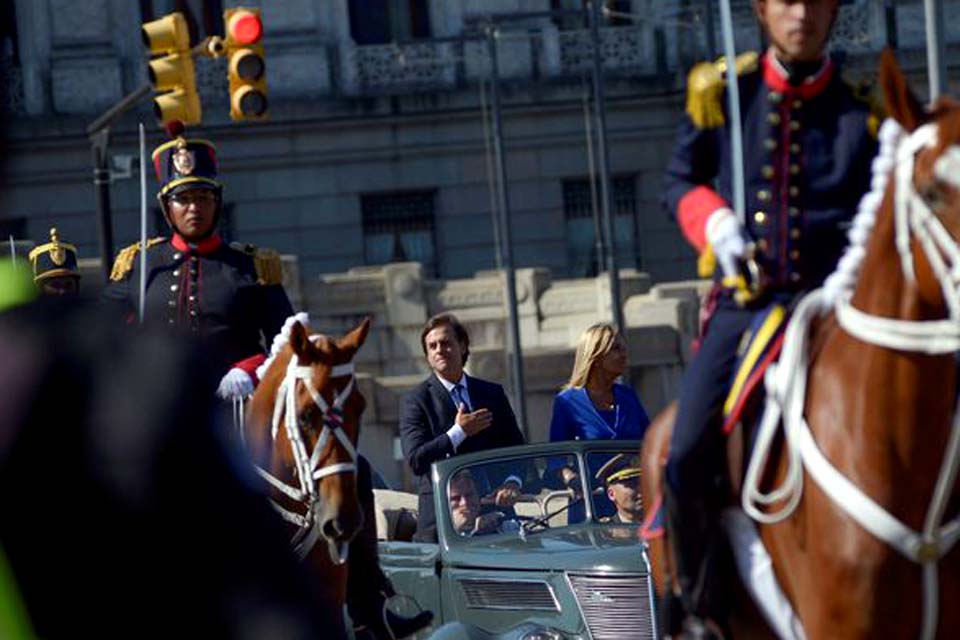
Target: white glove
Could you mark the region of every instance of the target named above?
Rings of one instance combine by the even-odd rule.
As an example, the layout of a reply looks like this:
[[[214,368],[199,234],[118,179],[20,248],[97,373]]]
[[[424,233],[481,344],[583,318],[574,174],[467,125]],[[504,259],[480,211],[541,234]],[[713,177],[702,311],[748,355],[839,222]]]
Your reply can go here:
[[[724,276],[735,276],[739,274],[737,260],[743,257],[745,252],[745,245],[743,228],[740,222],[732,210],[728,208],[720,208],[712,213],[707,221],[705,231],[707,239],[722,270]]]
[[[240,368],[234,367],[222,378],[217,391],[217,395],[221,398],[225,400],[236,398],[243,398],[253,393],[254,389],[254,384],[253,380],[247,372]]]

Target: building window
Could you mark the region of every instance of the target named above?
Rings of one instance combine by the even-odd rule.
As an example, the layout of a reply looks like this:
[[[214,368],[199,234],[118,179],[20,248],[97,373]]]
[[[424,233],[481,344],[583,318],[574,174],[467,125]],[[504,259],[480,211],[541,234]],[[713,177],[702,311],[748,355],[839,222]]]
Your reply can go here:
[[[18,41],[16,18],[16,13],[14,0],[0,0],[0,60],[0,65],[4,63],[15,65],[19,64]]]
[[[393,262],[415,261],[421,263],[425,274],[436,276],[435,220],[434,209],[435,191],[423,191],[361,195],[362,221],[366,264],[383,264]]]
[[[569,179],[563,181],[563,193],[569,269],[571,277],[592,277],[598,275],[599,269],[595,240],[595,227],[593,198],[589,179]],[[612,213],[614,217],[614,233],[618,268],[639,267],[638,260],[636,229],[636,185],[635,176],[615,176],[612,181]],[[600,206],[600,190],[597,184],[596,194],[598,211]]]
[[[381,44],[427,38],[431,36],[428,4],[428,0],[349,0],[349,11],[351,35],[355,43],[359,45]]]

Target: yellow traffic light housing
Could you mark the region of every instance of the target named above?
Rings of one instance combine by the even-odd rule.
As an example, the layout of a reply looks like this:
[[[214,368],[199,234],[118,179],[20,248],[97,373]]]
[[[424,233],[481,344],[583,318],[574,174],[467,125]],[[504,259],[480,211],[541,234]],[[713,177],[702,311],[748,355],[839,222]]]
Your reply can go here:
[[[202,117],[201,105],[195,82],[195,70],[190,47],[190,36],[186,21],[182,13],[174,12],[154,21],[144,24],[141,31],[144,44],[154,57],[148,64],[149,81],[158,94],[154,100],[154,111],[158,119],[164,123],[177,120],[187,124],[200,124]]]
[[[264,51],[262,43],[263,27],[259,9],[249,8],[235,8],[224,11],[226,57],[228,58],[228,75],[231,111],[230,116],[234,120],[266,119],[268,106],[266,83]]]

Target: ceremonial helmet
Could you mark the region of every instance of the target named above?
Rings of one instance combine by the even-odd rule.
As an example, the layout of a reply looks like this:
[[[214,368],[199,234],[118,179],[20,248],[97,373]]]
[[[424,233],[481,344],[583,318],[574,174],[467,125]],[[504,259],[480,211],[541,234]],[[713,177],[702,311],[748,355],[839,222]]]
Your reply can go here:
[[[31,250],[28,257],[33,269],[34,281],[38,283],[46,279],[62,276],[68,276],[80,279],[80,273],[78,269],[77,250],[74,245],[66,243],[60,241],[58,232],[56,228],[50,228],[50,241]]]
[[[155,148],[152,157],[156,175],[160,188],[157,195],[168,223],[173,226],[167,206],[168,198],[184,191],[201,188],[213,191],[217,197],[217,208],[214,221],[214,228],[219,218],[222,207],[222,184],[217,180],[218,168],[216,149],[213,143],[205,139],[184,137],[184,125],[177,121],[172,121],[165,127],[171,139]]]

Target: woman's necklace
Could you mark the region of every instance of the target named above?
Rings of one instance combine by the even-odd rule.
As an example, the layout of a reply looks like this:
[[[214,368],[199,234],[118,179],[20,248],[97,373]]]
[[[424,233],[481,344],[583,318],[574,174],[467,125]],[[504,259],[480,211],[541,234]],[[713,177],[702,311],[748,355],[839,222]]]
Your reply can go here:
[[[590,398],[596,408],[603,410],[612,410],[616,408],[615,399],[613,395],[612,390],[607,394],[602,395],[588,388],[587,391]]]

